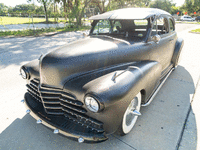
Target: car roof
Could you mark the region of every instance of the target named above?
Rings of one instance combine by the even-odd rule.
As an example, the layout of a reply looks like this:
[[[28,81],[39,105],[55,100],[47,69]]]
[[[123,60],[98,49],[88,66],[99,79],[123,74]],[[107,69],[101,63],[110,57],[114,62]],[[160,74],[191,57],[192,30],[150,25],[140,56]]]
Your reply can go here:
[[[92,20],[96,20],[107,19],[113,20],[130,19],[146,19],[154,15],[158,16],[162,14],[170,15],[171,17],[171,14],[163,10],[155,8],[126,8],[124,9],[120,9],[112,11],[107,12],[102,14],[93,16],[88,19]]]

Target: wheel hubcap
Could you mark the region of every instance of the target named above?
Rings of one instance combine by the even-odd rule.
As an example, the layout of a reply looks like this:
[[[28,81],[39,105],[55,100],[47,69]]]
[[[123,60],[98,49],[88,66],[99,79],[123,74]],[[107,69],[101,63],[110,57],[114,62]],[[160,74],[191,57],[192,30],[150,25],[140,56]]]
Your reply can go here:
[[[141,115],[140,110],[141,95],[139,93],[131,102],[128,107],[125,113],[123,118],[123,122],[122,127],[123,127],[123,131],[125,134],[129,133],[135,124],[139,114],[140,115]]]

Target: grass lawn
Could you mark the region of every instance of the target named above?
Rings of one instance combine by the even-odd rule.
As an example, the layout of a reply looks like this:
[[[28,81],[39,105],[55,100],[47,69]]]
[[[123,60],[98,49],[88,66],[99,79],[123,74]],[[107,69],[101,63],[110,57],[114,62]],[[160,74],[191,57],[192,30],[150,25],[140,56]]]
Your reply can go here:
[[[8,17],[0,16],[0,25],[15,24],[28,24],[32,23],[32,18],[24,17]],[[46,21],[46,19],[44,18],[33,18],[33,22],[36,23],[42,23]],[[54,22],[54,18],[50,18],[48,19],[50,22]]]
[[[200,22],[192,21],[194,22],[184,21],[176,21],[176,23],[180,23],[189,24],[200,24]]]
[[[191,32],[200,33],[200,27],[199,29],[191,30]]]
[[[76,31],[87,30],[91,28],[88,26],[81,26],[83,27],[75,28],[77,27],[69,28],[71,27],[59,28],[45,28],[33,30],[33,29],[24,30],[12,31],[0,31],[0,37],[11,36],[37,36],[45,33],[54,32],[65,32]]]

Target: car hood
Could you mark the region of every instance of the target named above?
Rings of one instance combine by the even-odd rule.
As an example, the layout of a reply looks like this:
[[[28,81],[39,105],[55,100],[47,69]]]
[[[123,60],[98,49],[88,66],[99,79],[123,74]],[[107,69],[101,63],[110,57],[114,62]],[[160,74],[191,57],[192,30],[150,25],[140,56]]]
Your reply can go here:
[[[69,80],[77,76],[100,68],[104,68],[110,66],[131,61],[131,56],[133,54],[130,48],[130,43],[124,40],[117,39],[107,36],[91,36],[86,38],[72,43],[56,50],[51,52],[41,58],[40,63],[40,80],[41,84],[48,86],[63,88],[64,84]]]

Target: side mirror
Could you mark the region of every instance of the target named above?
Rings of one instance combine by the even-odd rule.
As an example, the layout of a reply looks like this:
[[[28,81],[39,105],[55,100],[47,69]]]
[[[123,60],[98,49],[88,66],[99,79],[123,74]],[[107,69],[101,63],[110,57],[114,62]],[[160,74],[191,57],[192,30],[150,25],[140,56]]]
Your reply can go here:
[[[161,38],[159,35],[154,35],[152,38],[153,41],[158,44]]]

